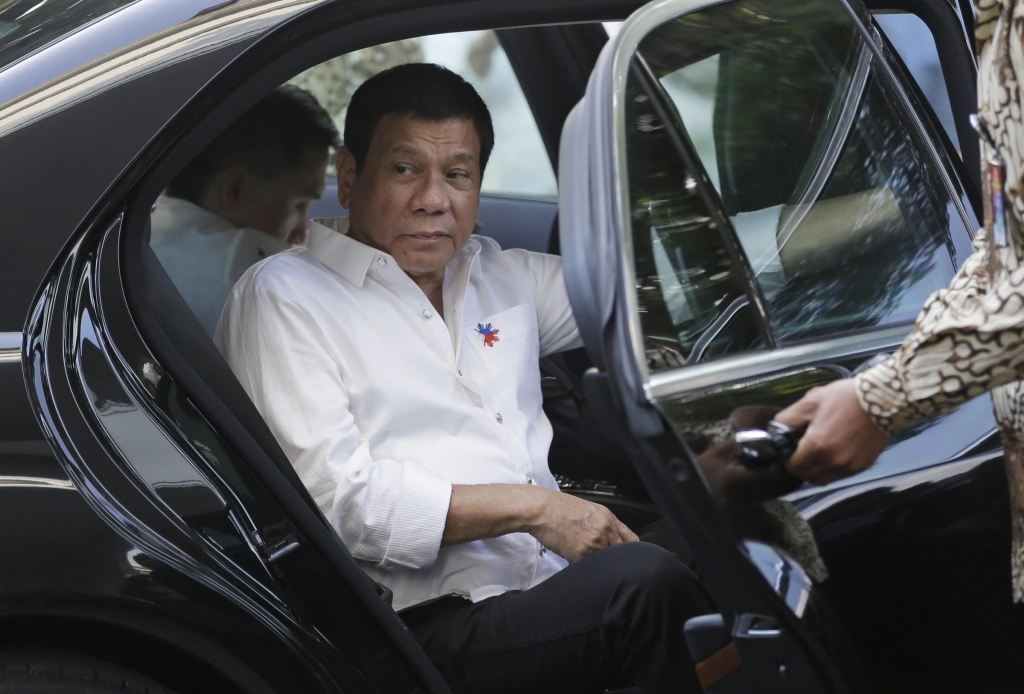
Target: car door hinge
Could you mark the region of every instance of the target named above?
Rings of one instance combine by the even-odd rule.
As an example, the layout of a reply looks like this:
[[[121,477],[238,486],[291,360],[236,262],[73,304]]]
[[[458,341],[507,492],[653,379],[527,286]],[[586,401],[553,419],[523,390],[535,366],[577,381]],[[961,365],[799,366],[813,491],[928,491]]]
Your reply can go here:
[[[279,539],[269,542],[265,542],[258,532],[254,532],[253,536],[256,543],[260,548],[267,562],[274,563],[300,548],[301,544],[298,538],[294,532],[290,533]]]

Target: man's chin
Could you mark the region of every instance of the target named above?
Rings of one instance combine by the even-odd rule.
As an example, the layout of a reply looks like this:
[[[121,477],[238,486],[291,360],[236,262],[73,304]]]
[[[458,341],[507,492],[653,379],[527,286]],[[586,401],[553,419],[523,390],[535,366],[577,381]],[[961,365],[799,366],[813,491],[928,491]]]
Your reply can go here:
[[[414,275],[422,275],[431,274],[442,271],[455,255],[454,248],[450,244],[445,248],[440,248],[425,250],[406,250],[399,254],[394,255],[396,261],[405,272]]]

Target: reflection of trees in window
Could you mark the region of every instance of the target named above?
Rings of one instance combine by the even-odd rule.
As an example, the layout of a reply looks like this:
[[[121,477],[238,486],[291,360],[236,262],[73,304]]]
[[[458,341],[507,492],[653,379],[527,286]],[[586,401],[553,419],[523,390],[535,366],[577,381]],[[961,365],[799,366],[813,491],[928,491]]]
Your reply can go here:
[[[308,69],[288,82],[309,91],[331,115],[339,131],[343,133],[345,113],[350,99],[357,87],[371,77],[391,67],[412,62],[424,62],[424,55],[419,39],[409,39],[372,47],[342,55]],[[335,176],[334,160],[330,160],[328,175]]]
[[[856,124],[839,163],[821,199],[829,199],[857,192],[889,187],[899,205],[903,219],[868,236],[851,257],[832,264],[834,271],[794,277],[769,305],[779,342],[913,320],[920,305],[900,307],[910,287],[932,273],[929,290],[943,287],[953,271],[945,262],[935,266],[936,256],[944,252],[950,223],[947,208],[948,196],[922,146],[917,146],[917,135],[892,114],[887,96],[876,81],[869,83]]]
[[[796,267],[786,267],[787,285],[770,296],[769,310],[777,343],[840,332],[911,321],[928,291],[945,285],[952,273],[951,263],[943,262],[951,222],[946,209],[950,198],[924,143],[909,125],[896,94],[872,76],[870,52],[841,6],[809,0],[749,0],[716,6],[664,24],[643,40],[640,50],[659,79],[717,55],[718,66],[713,101],[714,162],[705,163],[717,171],[722,201],[729,216],[784,206],[779,218],[783,244],[792,230],[805,232],[794,248],[808,249]],[[847,203],[832,239],[827,239],[801,215],[813,204],[855,195],[865,203],[860,207]],[[892,221],[868,223],[883,197],[899,208]],[[687,264],[712,262],[713,257],[685,255]]]
[[[289,82],[312,93],[333,118],[339,131],[343,133],[345,115],[349,101],[355,90],[369,78],[389,68],[406,63],[420,63],[426,60],[421,40],[414,38],[371,47],[339,56],[311,68],[292,78]],[[485,31],[468,46],[465,61],[472,72],[481,78],[486,78],[491,69],[493,54],[501,48],[496,35],[493,31]],[[333,159],[329,164],[328,175],[336,175]]]

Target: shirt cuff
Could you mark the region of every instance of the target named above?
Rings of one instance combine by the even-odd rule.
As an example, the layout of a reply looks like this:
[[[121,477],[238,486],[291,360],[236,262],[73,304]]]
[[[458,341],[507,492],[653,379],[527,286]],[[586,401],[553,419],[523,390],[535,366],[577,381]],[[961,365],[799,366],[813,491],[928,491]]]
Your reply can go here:
[[[902,381],[899,377],[895,357],[891,357],[855,377],[855,388],[858,400],[862,408],[877,427],[882,431],[891,435],[914,424],[908,411],[910,403]]]
[[[406,568],[418,569],[428,568],[434,564],[439,551],[448,513],[452,491],[452,484],[408,462],[403,467],[402,486],[387,549],[380,566],[385,569]]]

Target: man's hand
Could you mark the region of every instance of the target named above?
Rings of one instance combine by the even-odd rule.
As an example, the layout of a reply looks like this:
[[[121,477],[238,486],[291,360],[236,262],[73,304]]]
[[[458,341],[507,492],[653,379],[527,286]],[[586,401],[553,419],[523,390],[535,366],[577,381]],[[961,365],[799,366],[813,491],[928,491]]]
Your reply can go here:
[[[586,554],[620,542],[637,541],[638,537],[616,518],[607,508],[546,487],[521,484],[486,484],[482,485],[454,485],[441,545],[448,545],[494,537],[516,532],[528,532],[547,548],[572,563]]]
[[[618,520],[612,512],[605,507],[555,490],[537,487],[537,491],[543,495],[541,508],[529,531],[543,545],[571,563],[590,553],[621,542],[631,542],[639,539],[631,530]]]
[[[775,420],[797,430],[807,427],[796,451],[787,465],[789,472],[814,484],[821,485],[859,473],[872,465],[890,440],[890,436],[878,429],[861,407],[857,398],[854,379],[844,379],[810,390],[798,401],[776,415]]]

